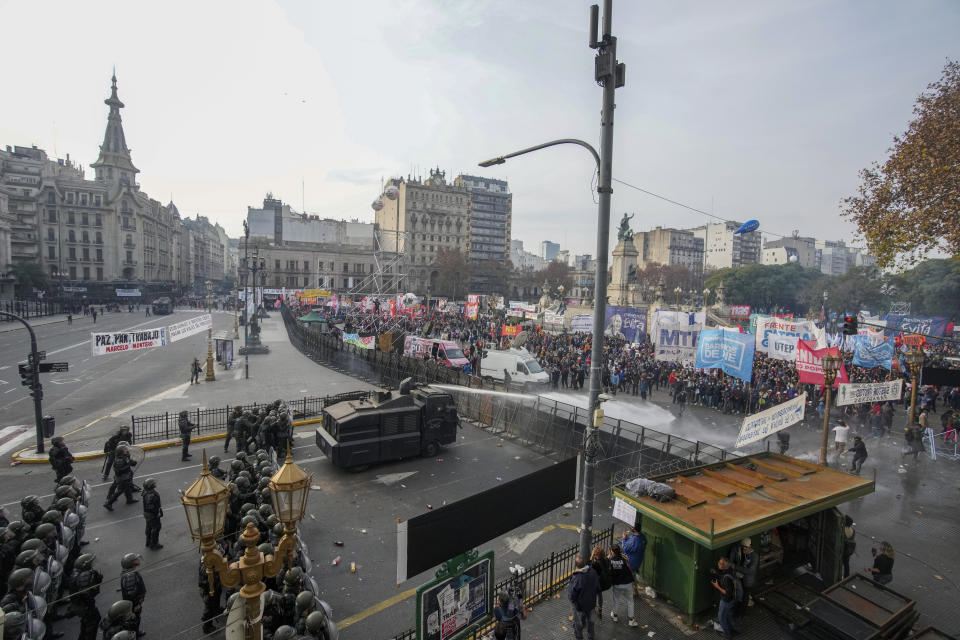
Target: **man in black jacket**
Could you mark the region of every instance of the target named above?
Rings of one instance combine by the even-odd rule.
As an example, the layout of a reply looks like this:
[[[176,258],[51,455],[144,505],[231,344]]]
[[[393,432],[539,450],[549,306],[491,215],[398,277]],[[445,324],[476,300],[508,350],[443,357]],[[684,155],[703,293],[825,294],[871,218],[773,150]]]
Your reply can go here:
[[[146,538],[146,547],[152,550],[158,550],[163,548],[163,545],[159,543],[159,533],[161,529],[161,520],[163,513],[160,498],[156,489],[157,481],[153,478],[148,478],[143,485],[142,499],[144,516],[146,524],[145,532]]]
[[[105,444],[104,451],[106,455],[103,470],[103,475],[102,479],[107,482],[114,462],[116,449],[120,442],[127,442],[128,444],[132,442],[132,437],[129,427],[125,425],[120,428],[119,432],[110,437]]]
[[[583,629],[586,625],[589,640],[595,640],[594,622],[591,614],[596,604],[599,581],[596,571],[584,561],[583,556],[577,555],[575,561],[575,570],[572,574],[568,588],[568,598],[573,608],[573,619],[574,635],[577,640],[583,640]]]
[[[125,495],[127,504],[131,504],[139,501],[132,496],[133,490],[133,468],[137,463],[130,458],[129,448],[125,445],[121,445],[116,448],[114,466],[114,481],[108,492],[107,500],[104,505],[107,510],[112,511],[112,506],[121,493]]]
[[[854,454],[850,471],[855,472],[859,475],[863,463],[868,456],[866,448],[861,437],[856,435],[854,438],[854,445],[847,452],[853,452]]]
[[[196,425],[188,420],[188,411],[182,410],[179,415],[178,425],[182,441],[182,461],[186,461],[190,460],[189,447],[191,439],[191,433]]]
[[[137,570],[141,563],[141,555],[133,553],[127,553],[121,560],[122,571],[120,581],[121,594],[123,599],[133,603],[132,612],[135,617],[135,628],[130,630],[135,630],[138,638],[146,633],[139,630],[142,614],[142,604],[145,598],[146,590],[144,580]]]
[[[70,474],[73,468],[72,465],[74,458],[65,444],[63,437],[57,436],[51,440],[51,447],[48,454],[50,463],[56,474],[56,482],[59,482],[65,476]]]

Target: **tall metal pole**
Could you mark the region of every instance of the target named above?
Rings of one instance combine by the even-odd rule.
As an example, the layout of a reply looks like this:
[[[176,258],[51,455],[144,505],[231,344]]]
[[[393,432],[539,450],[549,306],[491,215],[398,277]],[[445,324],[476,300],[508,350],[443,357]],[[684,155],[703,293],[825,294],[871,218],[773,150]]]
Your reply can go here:
[[[831,374],[825,371],[824,374],[824,380],[826,389],[824,417],[821,438],[821,449],[820,453],[819,464],[825,466],[828,464],[827,455],[830,413],[832,397],[832,388],[835,378],[835,374]]]
[[[245,305],[244,361],[245,379],[249,379],[249,356],[248,345],[249,327],[250,319],[248,311],[249,308],[247,284],[247,279],[250,275],[249,270],[249,226],[245,220],[243,224],[245,233],[244,278],[244,307]]]
[[[30,386],[30,391],[34,401],[37,453],[44,453],[44,439],[42,427],[42,404],[43,392],[39,377],[39,365],[40,361],[35,332],[32,327],[24,318],[12,313],[0,311],[0,315],[8,317],[21,322],[27,329],[30,335],[31,349],[28,360],[32,376],[32,382]]]
[[[598,5],[591,6],[591,22],[590,45],[598,50],[594,78],[603,85],[598,193],[599,198],[593,329],[588,400],[588,407],[593,418],[585,430],[584,449],[583,491],[581,498],[580,554],[586,561],[589,557],[592,538],[596,461],[599,445],[599,428],[602,424],[602,412],[599,401],[602,368],[607,276],[612,173],[613,133],[615,101],[615,89],[623,84],[624,67],[616,61],[616,38],[612,36],[612,0],[604,0],[602,38],[598,41],[596,32]]]

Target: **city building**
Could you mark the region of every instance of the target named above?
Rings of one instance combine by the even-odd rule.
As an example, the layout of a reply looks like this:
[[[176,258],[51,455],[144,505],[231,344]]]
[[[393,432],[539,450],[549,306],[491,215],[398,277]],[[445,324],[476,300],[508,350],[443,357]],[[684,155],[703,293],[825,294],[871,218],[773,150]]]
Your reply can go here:
[[[766,242],[763,246],[762,257],[762,264],[767,265],[785,264],[789,262],[793,262],[805,268],[818,268],[816,240],[810,237],[801,237],[797,234],[792,236]]]
[[[540,249],[540,257],[548,262],[552,261],[557,258],[560,248],[559,244],[548,240],[540,241],[539,251]]]
[[[328,290],[340,297],[397,291],[400,283],[392,264],[383,265],[384,254],[378,250],[376,225],[369,223],[330,219],[296,212],[288,205],[268,193],[261,208],[248,207],[247,222],[250,232],[250,247],[246,246],[244,238],[237,242],[236,259],[239,265],[257,253],[265,265],[261,283],[273,288],[301,289],[314,288]]]
[[[761,263],[761,235],[759,231],[740,234],[735,233],[742,223],[729,221],[718,223],[711,223],[703,226],[690,229],[696,237],[702,239],[704,243],[704,259],[703,263],[704,271],[711,271],[723,268],[744,266]]]
[[[94,180],[87,179],[84,170],[69,158],[52,160],[44,150],[34,147],[8,146],[0,154],[0,257],[9,256],[3,263],[37,262],[51,278],[57,293],[84,291],[90,297],[114,296],[114,287],[145,289],[144,296],[153,293],[189,293],[185,289],[209,278],[219,282],[225,278],[225,233],[219,228],[184,224],[174,203],[164,205],[141,191],[136,179],[138,171],[125,140],[120,111],[124,106],[118,96],[116,76],[112,77],[111,94],[104,102],[109,108],[106,127],[97,160],[93,164]]]
[[[639,269],[644,269],[651,264],[684,266],[697,276],[702,275],[704,264],[704,238],[697,237],[693,231],[658,227],[648,232],[635,232],[633,236],[633,242],[638,254],[637,260]]]
[[[514,268],[521,271],[540,271],[546,267],[547,261],[539,255],[529,252],[524,249],[523,241],[519,240],[511,240],[511,246],[510,259]]]
[[[438,251],[459,252],[464,260],[471,260],[472,225],[471,214],[472,209],[471,194],[467,187],[449,183],[445,180],[445,172],[438,169],[431,169],[429,178],[423,180],[413,177],[389,179],[384,191],[396,189],[395,198],[383,197],[374,202],[380,245],[386,252],[402,254],[403,289],[420,294],[445,295],[462,298],[467,291],[441,291],[440,272],[437,259]]]
[[[473,274],[471,280],[471,293],[492,294],[502,291],[502,281],[488,273],[488,266],[491,261],[502,267],[506,266],[510,253],[512,217],[512,194],[506,181],[462,174],[455,177],[454,186],[466,188],[470,196],[470,261],[473,266]]]

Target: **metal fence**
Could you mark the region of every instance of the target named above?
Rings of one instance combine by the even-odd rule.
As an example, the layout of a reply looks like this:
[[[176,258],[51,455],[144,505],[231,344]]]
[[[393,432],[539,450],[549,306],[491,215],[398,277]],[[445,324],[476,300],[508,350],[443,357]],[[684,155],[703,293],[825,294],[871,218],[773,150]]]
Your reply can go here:
[[[523,588],[525,606],[529,607],[549,598],[554,594],[564,589],[570,576],[574,570],[574,562],[580,545],[574,545],[557,552],[552,552],[550,556],[539,561],[530,566],[526,566],[520,580]],[[593,532],[591,548],[598,545],[608,549],[614,541],[614,528],[612,524],[609,528]],[[490,622],[474,630],[463,640],[480,640],[492,631],[495,621]],[[494,587],[494,595],[507,590],[514,582],[515,578],[511,576],[496,583]],[[413,640],[416,636],[416,629],[410,629],[394,636],[392,640]]]
[[[26,319],[45,316],[63,314],[67,313],[70,308],[70,303],[57,300],[4,300],[0,302],[0,310],[18,315]],[[0,322],[9,321],[13,321],[11,318],[0,318]]]
[[[131,415],[131,430],[134,442],[139,443],[176,438],[179,434],[178,421],[180,411],[141,416]],[[324,407],[347,400],[356,400],[369,398],[371,391],[355,391],[322,397],[305,397],[285,402],[293,415],[293,420],[300,420],[320,415]],[[227,426],[227,419],[237,406],[228,405],[223,407],[193,409],[188,412],[188,419],[197,426],[192,433],[193,437],[224,432]],[[254,403],[247,405],[239,405],[241,411],[260,409],[271,403]]]

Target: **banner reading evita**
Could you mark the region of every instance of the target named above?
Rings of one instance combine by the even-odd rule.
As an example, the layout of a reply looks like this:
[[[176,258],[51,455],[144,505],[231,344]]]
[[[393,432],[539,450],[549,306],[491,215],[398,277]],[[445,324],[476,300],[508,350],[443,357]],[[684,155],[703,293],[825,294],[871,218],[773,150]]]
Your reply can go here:
[[[119,352],[134,351],[166,346],[167,336],[165,327],[138,331],[99,333],[91,333],[91,341],[92,355],[96,356]]]
[[[899,401],[902,395],[903,379],[876,383],[848,383],[839,385],[836,400],[837,407],[855,404],[891,401]]]
[[[802,395],[745,418],[735,444],[737,448],[763,439],[803,419],[805,407],[805,396]]]
[[[171,324],[167,329],[170,342],[174,342],[202,332],[212,328],[212,314],[202,314],[178,323]]]

